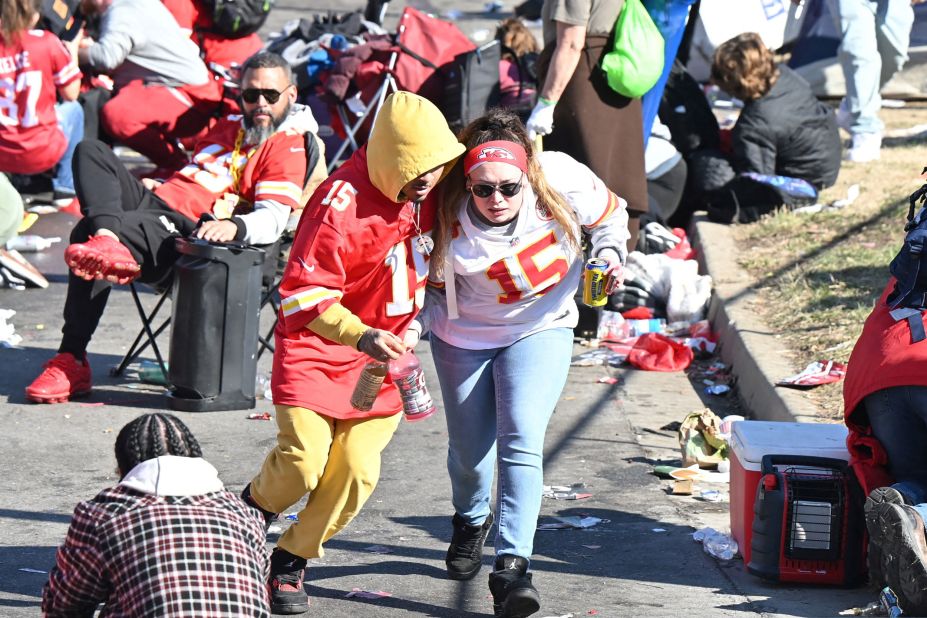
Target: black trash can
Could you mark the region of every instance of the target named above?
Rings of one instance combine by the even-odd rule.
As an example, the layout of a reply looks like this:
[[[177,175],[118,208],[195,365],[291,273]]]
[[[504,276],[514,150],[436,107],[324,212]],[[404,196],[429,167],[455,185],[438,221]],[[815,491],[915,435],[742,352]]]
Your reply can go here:
[[[265,252],[257,248],[232,244],[212,244],[205,240],[178,238],[175,245],[180,257],[174,267],[172,318],[168,379],[172,389],[168,396],[171,409],[185,411],[212,411],[254,408],[262,271]]]

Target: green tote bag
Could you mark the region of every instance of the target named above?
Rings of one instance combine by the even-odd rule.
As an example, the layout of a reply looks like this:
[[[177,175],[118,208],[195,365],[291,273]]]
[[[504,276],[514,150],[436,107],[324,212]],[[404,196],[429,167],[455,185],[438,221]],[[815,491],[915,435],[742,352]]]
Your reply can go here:
[[[618,93],[629,98],[639,98],[654,86],[662,73],[664,65],[664,39],[640,0],[626,0],[616,22],[613,49],[603,56],[601,67],[605,73],[609,86]]]

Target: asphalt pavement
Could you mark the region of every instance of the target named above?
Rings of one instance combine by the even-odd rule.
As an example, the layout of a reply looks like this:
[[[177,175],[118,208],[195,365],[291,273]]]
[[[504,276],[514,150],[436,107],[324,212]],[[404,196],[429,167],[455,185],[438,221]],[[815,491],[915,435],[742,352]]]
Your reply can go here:
[[[740,409],[732,398],[706,395],[699,374],[647,372],[598,366],[573,368],[549,428],[546,444],[545,484],[573,486],[590,497],[577,500],[544,499],[539,522],[554,523],[556,517],[586,516],[600,520],[587,528],[537,531],[532,568],[542,599],[541,617],[588,616],[832,616],[875,599],[869,590],[767,584],[747,574],[740,559],[721,561],[705,553],[691,534],[704,526],[728,530],[727,484],[696,483],[696,490],[719,490],[720,502],[670,494],[672,482],[652,475],[654,464],[679,464],[680,452],[675,432],[663,427],[682,420],[688,412],[709,407],[721,416]],[[18,348],[0,348],[0,430],[4,439],[0,463],[0,617],[38,616],[42,587],[68,525],[74,504],[117,482],[113,449],[116,431],[140,413],[168,409],[163,387],[145,384],[130,376],[114,378],[107,373],[125,352],[141,325],[127,287],[116,288],[88,353],[96,385],[90,397],[59,405],[35,405],[25,402],[23,390],[58,347],[66,279],[62,242],[44,252],[27,256],[51,281],[49,290],[0,290],[0,307],[17,311],[10,321],[23,339]],[[455,582],[445,578],[443,558],[451,532],[450,488],[445,468],[446,430],[427,342],[417,347],[440,409],[434,417],[416,424],[403,423],[384,455],[381,481],[369,503],[351,525],[328,543],[325,557],[309,564],[306,586],[313,603],[308,616],[484,616],[493,614],[486,580],[493,551],[486,547],[483,571],[471,582]],[[251,413],[274,412],[271,404],[260,400],[255,410],[176,414],[190,427],[227,486],[237,492],[251,479],[275,440],[275,423],[247,418]],[[357,8],[356,2],[291,3],[279,2],[268,28],[312,10]],[[75,220],[62,213],[42,217],[30,233],[66,238]],[[492,27],[499,17],[480,14],[481,3],[471,3],[458,20],[467,34]],[[455,7],[451,1],[425,5],[439,14]],[[391,3],[387,23],[399,13],[403,3]],[[266,354],[258,364],[261,373],[270,370]],[[145,292],[142,299],[149,307],[157,297]],[[269,548],[280,530],[271,530]]]

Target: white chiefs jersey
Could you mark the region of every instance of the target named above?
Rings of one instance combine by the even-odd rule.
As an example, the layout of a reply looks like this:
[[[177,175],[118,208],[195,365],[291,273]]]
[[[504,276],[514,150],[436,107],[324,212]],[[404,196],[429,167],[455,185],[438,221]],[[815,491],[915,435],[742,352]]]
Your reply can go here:
[[[444,285],[443,279],[432,273],[429,283],[433,288],[446,288],[446,295],[431,293],[421,322],[438,337],[454,346],[470,349],[484,349],[506,346],[525,336],[554,327],[575,327],[579,315],[574,299],[584,266],[582,255],[571,249],[565,232],[549,213],[541,212],[531,187],[525,182],[520,195],[524,201],[513,227],[483,229],[472,221],[466,201],[459,207],[458,222],[445,265],[445,273],[454,272],[454,285]],[[591,235],[592,256],[609,247],[624,259],[628,237],[626,203],[609,190],[590,169],[564,153],[544,152],[538,157],[548,183],[566,198],[582,226]],[[456,302],[458,317],[449,318],[448,305]]]

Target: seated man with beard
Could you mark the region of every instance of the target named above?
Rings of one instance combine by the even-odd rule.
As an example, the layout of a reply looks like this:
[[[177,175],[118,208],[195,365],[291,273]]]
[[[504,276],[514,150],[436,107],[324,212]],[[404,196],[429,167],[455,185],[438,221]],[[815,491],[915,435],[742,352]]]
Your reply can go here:
[[[242,115],[221,119],[196,146],[191,163],[162,183],[136,180],[104,143],[89,140],[79,144],[74,158],[75,186],[84,217],[75,227],[64,258],[71,270],[64,310],[63,335],[58,354],[47,363],[43,372],[26,390],[27,398],[38,403],[60,402],[91,390],[91,371],[86,359],[86,349],[105,308],[110,287],[97,281],[125,284],[137,278],[152,284],[167,279],[178,256],[174,247],[175,237],[191,235],[214,242],[240,241],[259,246],[275,242],[286,227],[291,210],[299,208],[307,177],[306,134],[318,129],[309,109],[295,103],[297,95],[289,66],[283,58],[273,53],[258,53],[242,66],[241,99]]]

